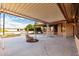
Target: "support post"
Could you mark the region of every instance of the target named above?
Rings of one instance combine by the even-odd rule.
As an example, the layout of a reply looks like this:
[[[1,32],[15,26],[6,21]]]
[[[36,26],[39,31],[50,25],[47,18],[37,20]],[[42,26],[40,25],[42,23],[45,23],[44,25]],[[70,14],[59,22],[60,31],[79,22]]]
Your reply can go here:
[[[3,37],[5,34],[5,14],[3,12]]]
[[[3,13],[2,17],[3,15],[3,37],[5,34],[5,13]],[[2,39],[3,41],[3,45],[2,49],[4,50],[5,46],[4,43],[4,39]]]
[[[46,24],[47,28],[46,33],[46,35],[49,35],[49,24]]]
[[[34,39],[36,39],[36,22],[35,20],[34,27]]]
[[[67,21],[64,21],[63,24],[63,37],[66,38],[66,29],[67,31],[66,27]]]

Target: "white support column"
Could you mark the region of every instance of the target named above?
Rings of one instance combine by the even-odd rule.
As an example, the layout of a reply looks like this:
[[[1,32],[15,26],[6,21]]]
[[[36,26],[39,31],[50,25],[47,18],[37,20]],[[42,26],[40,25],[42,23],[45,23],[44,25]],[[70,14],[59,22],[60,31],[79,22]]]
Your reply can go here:
[[[67,21],[64,21],[63,24],[63,32],[64,30],[63,34],[63,38],[66,38],[66,32],[67,28],[66,30]]]
[[[34,27],[34,39],[37,39],[36,32],[36,22],[35,20]]]
[[[46,33],[46,35],[49,35],[49,24],[46,24],[47,28]]]
[[[0,15],[0,30],[2,28],[1,25],[1,12]]]
[[[5,34],[5,14],[3,12],[3,37]]]
[[[5,34],[5,13],[3,13],[3,37]],[[3,41],[3,45],[2,49],[6,48],[5,47],[5,43],[4,39],[2,39]]]

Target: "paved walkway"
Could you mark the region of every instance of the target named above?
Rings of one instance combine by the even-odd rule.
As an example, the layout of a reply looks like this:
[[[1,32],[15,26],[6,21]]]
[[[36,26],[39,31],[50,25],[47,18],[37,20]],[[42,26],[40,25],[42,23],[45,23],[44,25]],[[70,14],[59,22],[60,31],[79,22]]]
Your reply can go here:
[[[4,39],[5,43],[5,47],[3,51],[0,47],[0,55],[11,56],[73,56],[77,55],[77,50],[74,39],[72,38],[67,38],[60,36],[51,36],[41,35],[37,35],[39,42],[35,43],[29,43],[25,42],[26,38],[25,40],[25,36],[21,35],[23,36],[21,36],[10,38],[6,38]]]

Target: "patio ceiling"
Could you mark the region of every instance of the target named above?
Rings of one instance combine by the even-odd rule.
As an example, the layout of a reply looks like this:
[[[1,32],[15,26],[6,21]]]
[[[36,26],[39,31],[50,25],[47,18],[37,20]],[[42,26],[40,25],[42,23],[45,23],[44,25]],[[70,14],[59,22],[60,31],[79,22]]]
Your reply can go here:
[[[78,9],[79,4],[77,3],[72,3],[74,4],[70,3],[61,3],[63,4],[58,4],[58,5],[62,12],[64,16],[68,23],[69,22],[74,22],[75,21],[77,17]]]
[[[0,11],[3,12],[7,13],[18,16],[26,18],[30,18],[38,21],[46,22],[51,23],[49,22],[54,22],[58,21],[65,20],[65,19],[62,13],[57,4],[53,3],[41,3],[43,4],[39,3],[1,3],[0,6]]]

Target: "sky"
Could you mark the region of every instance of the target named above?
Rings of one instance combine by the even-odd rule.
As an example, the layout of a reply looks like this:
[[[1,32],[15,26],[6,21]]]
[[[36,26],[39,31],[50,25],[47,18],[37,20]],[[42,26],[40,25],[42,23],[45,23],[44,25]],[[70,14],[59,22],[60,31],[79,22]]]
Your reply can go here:
[[[5,28],[23,28],[29,24],[34,24],[35,21],[28,19],[22,18],[15,16],[7,14],[5,14]],[[3,26],[3,22],[2,15],[1,13],[0,22],[0,26],[2,27]]]

